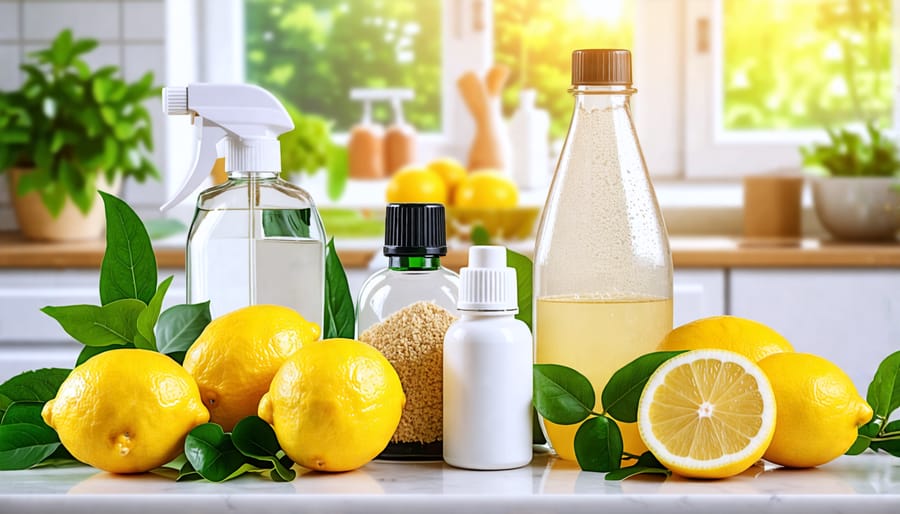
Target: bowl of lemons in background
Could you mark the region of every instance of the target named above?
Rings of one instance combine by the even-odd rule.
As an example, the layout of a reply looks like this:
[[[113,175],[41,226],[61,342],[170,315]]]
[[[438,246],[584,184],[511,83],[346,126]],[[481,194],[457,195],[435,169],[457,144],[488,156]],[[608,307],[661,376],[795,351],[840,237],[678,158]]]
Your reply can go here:
[[[422,167],[411,167],[398,171],[388,183],[386,197],[387,203],[443,203],[446,207],[448,238],[471,240],[473,232],[479,227],[483,228],[492,242],[512,241],[525,239],[532,236],[540,210],[538,206],[520,206],[519,201],[519,192],[515,183],[503,173],[488,169],[468,171],[458,162],[451,158],[439,158]]]

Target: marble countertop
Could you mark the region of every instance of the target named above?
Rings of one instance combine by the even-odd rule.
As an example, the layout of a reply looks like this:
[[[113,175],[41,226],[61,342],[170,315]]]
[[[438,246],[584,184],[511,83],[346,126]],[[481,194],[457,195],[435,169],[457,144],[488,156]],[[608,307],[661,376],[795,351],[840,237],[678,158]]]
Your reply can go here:
[[[0,513],[60,512],[75,513],[183,512],[198,513],[253,512],[415,513],[424,512],[463,514],[478,512],[542,513],[613,512],[646,514],[652,512],[689,513],[806,513],[833,512],[867,514],[900,512],[900,458],[871,454],[841,458],[817,469],[791,470],[759,464],[739,476],[727,480],[703,481],[671,477],[637,477],[619,482],[606,481],[602,474],[581,472],[575,464],[538,453],[530,466],[510,471],[480,472],[455,469],[441,463],[400,463],[374,462],[359,470],[340,474],[302,473],[290,483],[275,483],[252,475],[221,484],[201,482],[175,482],[169,477],[153,473],[133,476],[116,476],[83,466],[0,472]]]

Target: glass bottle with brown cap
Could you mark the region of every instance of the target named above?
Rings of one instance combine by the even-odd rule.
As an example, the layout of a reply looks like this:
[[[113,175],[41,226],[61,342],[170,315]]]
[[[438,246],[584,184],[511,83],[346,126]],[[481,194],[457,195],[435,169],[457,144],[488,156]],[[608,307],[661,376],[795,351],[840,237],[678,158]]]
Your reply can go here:
[[[601,393],[612,373],[638,356],[652,351],[672,327],[672,262],[666,230],[635,131],[629,103],[632,94],[631,55],[627,50],[589,49],[572,52],[572,89],[575,103],[569,130],[551,185],[538,232],[534,264],[536,362],[565,365],[581,371],[591,382],[596,392],[595,412],[601,412]],[[564,459],[575,460],[573,444],[578,425],[560,426],[543,420],[544,431],[555,451]],[[620,424],[626,451],[637,454],[644,451],[635,423]]]

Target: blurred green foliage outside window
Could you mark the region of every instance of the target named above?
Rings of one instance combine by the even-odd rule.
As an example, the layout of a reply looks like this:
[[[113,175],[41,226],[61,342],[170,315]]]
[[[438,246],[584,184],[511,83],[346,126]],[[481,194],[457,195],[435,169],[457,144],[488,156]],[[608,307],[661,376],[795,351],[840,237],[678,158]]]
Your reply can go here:
[[[892,20],[890,0],[721,0],[723,57],[720,68],[722,84],[721,120],[724,130],[787,130],[838,126],[867,120],[890,126],[895,86],[891,71]],[[404,104],[405,117],[422,132],[440,132],[442,94],[458,94],[454,91],[441,91],[442,0],[245,0],[247,59],[247,80],[271,89],[306,111],[334,120],[333,131],[346,131],[361,118],[361,106],[348,99],[352,87],[405,87],[415,89],[415,100]],[[521,88],[537,89],[538,106],[550,112],[552,138],[565,137],[573,102],[566,92],[570,82],[570,55],[573,48],[634,47],[635,0],[493,0],[495,61],[510,67],[511,75],[502,100],[507,116],[515,110]],[[388,104],[375,108],[375,119],[386,123],[391,117]]]
[[[811,129],[871,121],[881,126],[890,126],[896,87],[891,74],[892,21],[890,0],[723,0],[723,52],[722,81],[723,89],[722,128],[729,130]]]
[[[349,90],[355,87],[401,87],[415,89],[415,99],[404,103],[405,118],[423,132],[441,130],[441,0],[245,0],[246,46],[246,73],[248,81],[269,89],[298,106],[301,111],[321,115],[333,121],[332,131],[345,132],[362,118],[362,106],[349,100]],[[375,105],[374,117],[383,122],[391,119],[389,104]]]

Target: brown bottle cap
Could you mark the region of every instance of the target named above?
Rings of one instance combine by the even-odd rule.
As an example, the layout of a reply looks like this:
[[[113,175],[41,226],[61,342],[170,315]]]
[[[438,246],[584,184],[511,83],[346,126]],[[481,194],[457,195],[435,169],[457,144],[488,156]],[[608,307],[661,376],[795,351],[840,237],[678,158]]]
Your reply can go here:
[[[630,87],[632,85],[631,54],[629,50],[621,49],[583,49],[572,51],[572,86],[587,85],[618,85]]]

